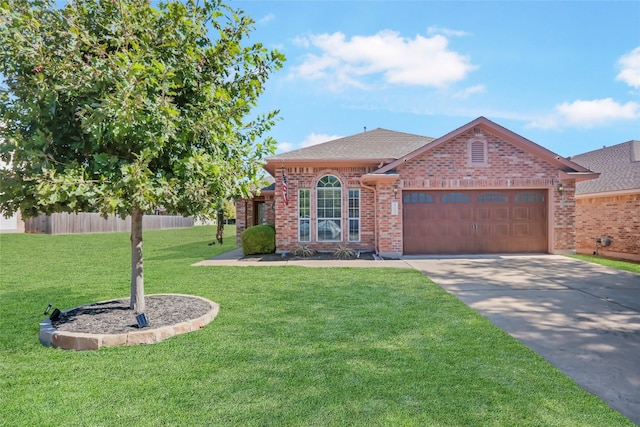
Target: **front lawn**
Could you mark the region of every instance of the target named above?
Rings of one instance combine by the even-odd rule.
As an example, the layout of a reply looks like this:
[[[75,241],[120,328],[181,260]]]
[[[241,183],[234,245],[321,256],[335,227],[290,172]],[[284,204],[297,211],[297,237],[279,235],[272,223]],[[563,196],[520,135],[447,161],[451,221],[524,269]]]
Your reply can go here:
[[[46,348],[38,342],[38,323],[49,300],[62,309],[92,302],[129,295],[129,242],[127,234],[51,236],[37,235],[0,235],[0,425],[50,426],[67,425],[197,426],[543,426],[632,426],[631,422],[588,393],[548,363],[416,271],[400,269],[312,269],[301,267],[190,267],[193,263],[233,248],[233,227],[227,227],[225,245],[208,246],[215,234],[213,227],[145,232],[145,282],[147,294],[169,292],[199,295],[220,303],[220,315],[204,329],[146,346],[105,348],[98,351],[78,352]]]
[[[616,259],[606,258],[601,256],[589,255],[585,255],[575,254],[570,257],[585,261],[595,263],[606,266],[618,269],[632,272],[640,274],[640,263],[631,261]]]

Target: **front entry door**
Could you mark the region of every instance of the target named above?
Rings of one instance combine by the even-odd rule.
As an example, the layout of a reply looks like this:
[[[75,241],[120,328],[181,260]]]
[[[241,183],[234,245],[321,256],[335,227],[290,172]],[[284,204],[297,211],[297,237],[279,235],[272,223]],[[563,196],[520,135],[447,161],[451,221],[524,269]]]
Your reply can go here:
[[[264,201],[258,201],[254,202],[254,224],[252,225],[261,225],[266,223],[266,206]]]

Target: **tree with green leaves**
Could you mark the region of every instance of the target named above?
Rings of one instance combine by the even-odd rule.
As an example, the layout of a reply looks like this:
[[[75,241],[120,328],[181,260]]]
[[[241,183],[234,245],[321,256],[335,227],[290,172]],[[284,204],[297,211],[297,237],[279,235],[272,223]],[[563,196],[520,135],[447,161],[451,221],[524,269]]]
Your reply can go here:
[[[282,67],[284,55],[259,43],[247,43],[254,22],[244,13],[216,0],[167,1],[153,7],[148,0],[73,0],[58,8],[53,0],[0,0],[0,159],[11,166],[0,170],[0,212],[8,216],[20,210],[25,218],[43,213],[91,211],[131,218],[131,308],[141,312],[145,310],[142,247],[142,216],[161,204],[171,213],[207,218],[215,215],[216,201],[248,196],[260,179],[262,159],[275,151],[275,140],[265,136],[277,120],[277,110],[257,115],[253,111],[270,75]]]
[[[233,201],[229,200],[225,200],[223,203],[224,218],[227,220],[236,218],[236,209],[235,204]]]

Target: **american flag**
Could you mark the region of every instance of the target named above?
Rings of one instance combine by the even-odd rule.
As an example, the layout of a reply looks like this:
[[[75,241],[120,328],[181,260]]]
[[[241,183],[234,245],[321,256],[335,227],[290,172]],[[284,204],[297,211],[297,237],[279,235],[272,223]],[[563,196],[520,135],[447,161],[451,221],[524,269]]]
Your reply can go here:
[[[282,175],[282,183],[283,201],[285,206],[288,206],[288,201],[289,203],[288,196],[287,180],[283,168]]]

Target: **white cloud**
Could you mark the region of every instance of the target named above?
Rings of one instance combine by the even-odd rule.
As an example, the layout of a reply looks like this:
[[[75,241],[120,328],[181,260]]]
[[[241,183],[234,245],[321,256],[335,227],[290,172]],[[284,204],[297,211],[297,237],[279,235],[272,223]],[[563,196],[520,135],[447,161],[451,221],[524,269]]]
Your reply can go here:
[[[550,115],[533,121],[528,125],[532,127],[546,129],[569,127],[587,128],[591,128],[620,120],[635,120],[640,119],[640,104],[630,101],[624,104],[619,103],[610,98],[594,100],[578,100],[571,103],[566,102],[558,105],[554,108],[554,112]]]
[[[619,59],[618,64],[621,70],[616,79],[624,82],[635,89],[640,88],[640,46],[630,52],[624,55]]]
[[[326,142],[336,139],[342,138],[342,136],[338,135],[322,134],[312,133],[307,135],[304,140],[297,144],[289,142],[282,142],[278,144],[276,151],[280,153],[287,152],[297,149],[304,148]]]
[[[467,99],[472,95],[485,93],[486,89],[485,85],[479,84],[480,85],[476,85],[468,87],[464,89],[453,94],[453,97],[459,99]]]
[[[272,13],[270,13],[259,19],[258,23],[263,25],[268,23],[274,20],[275,19],[275,15]]]
[[[294,144],[289,142],[279,142],[277,146],[277,152],[286,152],[290,151],[294,148]]]
[[[311,146],[341,138],[343,137],[339,135],[320,134],[311,133],[300,143],[300,147],[302,148]]]
[[[296,37],[292,40],[293,44],[299,47],[304,49],[308,49],[310,47],[310,43],[308,38],[306,37]]]
[[[447,36],[454,37],[460,37],[467,36],[470,34],[469,33],[462,31],[458,30],[454,30],[446,28],[434,26],[432,26],[428,28],[427,32],[429,35],[440,34]]]
[[[447,38],[442,35],[427,37],[416,35],[414,39],[405,38],[395,31],[385,30],[371,36],[354,36],[349,39],[342,32],[314,35],[296,39],[295,43],[302,47],[308,46],[320,50],[319,54],[309,53],[301,64],[293,69],[292,76],[309,80],[326,79],[334,90],[350,87],[357,87],[363,89],[370,87],[369,79],[381,76],[384,82],[389,84],[440,87],[462,80],[477,67],[471,64],[469,58],[449,49]]]

